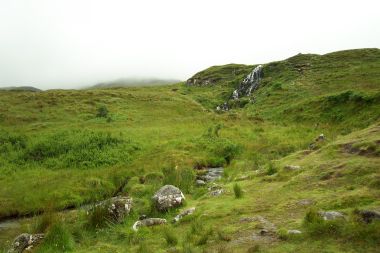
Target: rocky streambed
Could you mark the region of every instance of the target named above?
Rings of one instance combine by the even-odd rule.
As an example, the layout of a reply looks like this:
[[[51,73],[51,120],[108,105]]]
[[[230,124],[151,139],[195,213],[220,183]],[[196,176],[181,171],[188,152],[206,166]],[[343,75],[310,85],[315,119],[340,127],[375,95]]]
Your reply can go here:
[[[218,180],[222,178],[224,172],[224,168],[222,167],[216,167],[214,168],[206,168],[198,171],[197,174],[197,182],[196,180],[197,185],[204,185],[209,182],[212,182]]]

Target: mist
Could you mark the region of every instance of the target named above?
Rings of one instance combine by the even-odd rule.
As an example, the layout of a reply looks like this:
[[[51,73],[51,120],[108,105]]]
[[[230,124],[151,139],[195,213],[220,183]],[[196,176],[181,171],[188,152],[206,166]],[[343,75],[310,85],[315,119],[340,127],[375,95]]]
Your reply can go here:
[[[33,86],[41,89],[64,88],[78,88],[122,78],[149,78],[185,80],[197,72],[210,66],[231,63],[253,64],[281,60],[299,53],[325,53],[340,50],[356,48],[380,47],[380,19],[378,11],[380,7],[379,1],[300,1],[248,1],[242,0],[224,1],[177,1],[173,0],[151,1],[145,0],[139,1],[59,0],[0,0],[0,87],[11,86]]]

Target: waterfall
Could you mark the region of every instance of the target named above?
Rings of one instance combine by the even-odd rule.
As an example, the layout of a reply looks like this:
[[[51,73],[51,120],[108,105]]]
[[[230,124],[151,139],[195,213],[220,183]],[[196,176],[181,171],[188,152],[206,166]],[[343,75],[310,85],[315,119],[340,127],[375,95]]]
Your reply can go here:
[[[246,96],[250,96],[252,92],[258,88],[263,75],[262,70],[262,65],[259,65],[253,69],[252,72],[247,75],[240,84],[238,88],[234,90],[230,97],[226,102],[221,105],[217,106],[216,110],[222,110],[226,111],[230,109],[230,108],[228,103],[230,99],[237,100],[242,97]]]

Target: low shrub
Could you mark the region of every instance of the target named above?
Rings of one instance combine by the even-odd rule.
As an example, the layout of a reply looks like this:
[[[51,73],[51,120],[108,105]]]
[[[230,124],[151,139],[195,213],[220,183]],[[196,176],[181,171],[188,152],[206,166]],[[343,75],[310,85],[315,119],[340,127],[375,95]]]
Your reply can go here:
[[[277,173],[278,171],[278,170],[272,162],[271,161],[268,165],[266,172],[267,175],[273,175]]]
[[[96,116],[99,117],[107,118],[105,117],[107,117],[109,112],[107,107],[105,105],[101,105],[97,108],[97,112]]]

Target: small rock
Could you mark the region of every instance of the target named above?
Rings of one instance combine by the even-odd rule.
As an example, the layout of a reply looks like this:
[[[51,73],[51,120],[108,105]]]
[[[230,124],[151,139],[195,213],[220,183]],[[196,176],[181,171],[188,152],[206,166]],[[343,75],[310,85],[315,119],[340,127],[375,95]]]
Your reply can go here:
[[[244,223],[252,222],[256,220],[252,217],[242,217],[244,218],[240,218],[239,221],[239,222]]]
[[[318,142],[319,141],[324,141],[325,139],[325,135],[322,133],[314,140]]]
[[[364,222],[368,224],[375,220],[380,220],[380,213],[375,211],[367,210],[361,210],[356,212],[356,214],[358,214]]]
[[[345,219],[345,217],[342,213],[335,211],[321,211],[317,213],[325,220],[332,220],[341,219]]]
[[[244,181],[250,179],[250,176],[246,175],[247,176],[242,176],[235,179],[235,181]]]
[[[288,230],[287,233],[290,234],[302,234],[302,232],[298,230]]]
[[[8,253],[21,253],[27,248],[31,248],[41,242],[44,237],[44,234],[30,234],[25,233],[21,234],[15,238],[12,244],[12,246],[8,251]]]
[[[196,181],[196,185],[198,186],[202,186],[206,185],[205,181],[199,179],[197,180]]]
[[[196,208],[195,207],[191,207],[193,208],[190,208],[181,212],[181,213],[176,216],[173,220],[173,222],[178,222],[180,220],[184,217],[188,215],[190,215],[194,213]]]
[[[185,199],[185,198],[182,192],[176,187],[172,185],[165,185],[156,192],[152,198],[155,204],[157,209],[160,211],[166,211],[170,209],[181,205]]]
[[[136,231],[141,227],[144,226],[153,226],[157,225],[166,224],[167,222],[167,220],[166,219],[156,218],[145,218],[147,219],[136,221],[134,224],[132,228],[135,232]]]
[[[299,201],[298,200],[297,204],[303,206],[309,206],[315,203],[314,202],[314,201],[310,199],[303,199]]]
[[[301,169],[301,167],[296,165],[286,165],[284,168],[288,170],[297,170]]]
[[[218,190],[211,191],[209,194],[212,196],[216,197],[217,196],[221,196],[219,195],[223,194],[224,190],[222,189],[216,189]]]
[[[139,220],[142,220],[147,219],[147,215],[143,215],[145,214],[139,216]]]

